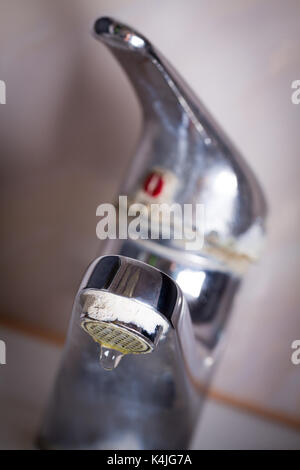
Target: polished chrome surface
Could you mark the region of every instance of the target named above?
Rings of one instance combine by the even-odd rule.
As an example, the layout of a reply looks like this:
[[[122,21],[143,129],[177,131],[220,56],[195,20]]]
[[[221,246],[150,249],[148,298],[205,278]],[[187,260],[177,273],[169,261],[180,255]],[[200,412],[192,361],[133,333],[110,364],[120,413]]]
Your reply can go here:
[[[193,324],[194,334],[203,347],[207,348],[207,354],[217,354],[214,350],[220,339],[226,325],[230,311],[231,303],[240,283],[240,277],[235,274],[228,271],[223,271],[213,264],[209,265],[207,261],[199,258],[197,262],[192,263],[187,256],[175,257],[173,252],[156,250],[158,244],[151,244],[135,243],[131,241],[126,241],[117,249],[122,254],[140,260],[157,268],[166,273],[175,280],[183,293],[188,304]],[[110,245],[109,250],[114,250]]]
[[[243,274],[249,263],[258,257],[264,234],[265,204],[261,189],[251,171],[180,77],[146,39],[136,31],[109,18],[102,18],[95,23],[94,35],[110,49],[128,75],[143,108],[144,122],[140,143],[121,194],[127,194],[133,202],[201,203],[205,205],[205,244],[199,252],[188,252],[173,240],[112,240],[107,242],[101,254],[88,268],[75,299],[71,323],[62,363],[39,438],[39,445],[45,448],[184,449],[189,445],[215,362],[220,357],[231,305]],[[145,181],[154,170],[167,178],[169,191],[157,197],[145,190]],[[189,228],[197,227],[197,219],[185,220]]]

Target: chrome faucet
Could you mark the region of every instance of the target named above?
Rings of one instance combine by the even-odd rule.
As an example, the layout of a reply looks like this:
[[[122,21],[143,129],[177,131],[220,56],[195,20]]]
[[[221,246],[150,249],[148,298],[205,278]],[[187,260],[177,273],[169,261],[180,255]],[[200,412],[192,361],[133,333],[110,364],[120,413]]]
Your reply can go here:
[[[260,187],[248,166],[175,71],[145,37],[129,27],[109,18],[101,18],[95,22],[93,35],[110,49],[127,74],[141,103],[144,123],[141,139],[125,185],[120,191],[133,203],[142,203],[149,207],[152,203],[203,204],[205,214],[201,250],[188,250],[183,240],[158,236],[154,239],[121,239],[108,241],[101,257],[96,259],[87,270],[75,300],[69,332],[61,366],[39,437],[39,445],[44,448],[183,449],[189,446],[214,365],[222,350],[222,340],[234,296],[247,267],[259,257],[265,231],[266,204]],[[186,228],[191,231],[200,230],[195,213],[185,219]]]

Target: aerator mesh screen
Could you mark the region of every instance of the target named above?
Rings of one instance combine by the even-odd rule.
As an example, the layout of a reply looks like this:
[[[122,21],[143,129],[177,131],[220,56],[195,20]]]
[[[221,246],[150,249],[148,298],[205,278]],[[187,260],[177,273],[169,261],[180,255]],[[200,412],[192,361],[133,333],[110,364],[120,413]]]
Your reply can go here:
[[[95,341],[99,342],[102,346],[120,351],[121,353],[125,354],[136,353],[134,354],[151,352],[151,346],[139,336],[117,324],[100,321],[83,321],[82,326],[86,332],[92,336]]]

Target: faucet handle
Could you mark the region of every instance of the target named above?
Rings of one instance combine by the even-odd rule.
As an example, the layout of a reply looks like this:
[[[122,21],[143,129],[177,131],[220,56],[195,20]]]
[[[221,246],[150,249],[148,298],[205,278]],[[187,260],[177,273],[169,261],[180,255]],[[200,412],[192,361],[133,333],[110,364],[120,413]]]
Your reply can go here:
[[[157,49],[142,35],[132,28],[113,19],[104,17],[97,20],[94,26],[94,36],[108,47],[126,73],[137,95],[143,111],[144,122],[139,146],[121,194],[128,194],[133,202],[144,202],[140,198],[142,193],[149,203],[158,203],[157,193],[150,194],[145,192],[145,185],[156,168],[156,176],[166,175],[165,187],[169,186],[171,198],[159,202],[179,203],[183,208],[185,204],[203,204],[205,211],[205,221],[199,221],[195,212],[190,216],[189,227],[192,231],[200,229],[204,234],[204,246],[199,252],[225,263],[234,271],[236,265],[242,265],[242,270],[259,257],[263,245],[265,229],[266,205],[262,190],[254,174],[234,146],[212,118],[203,105],[180,76]],[[177,183],[167,185],[167,179]]]

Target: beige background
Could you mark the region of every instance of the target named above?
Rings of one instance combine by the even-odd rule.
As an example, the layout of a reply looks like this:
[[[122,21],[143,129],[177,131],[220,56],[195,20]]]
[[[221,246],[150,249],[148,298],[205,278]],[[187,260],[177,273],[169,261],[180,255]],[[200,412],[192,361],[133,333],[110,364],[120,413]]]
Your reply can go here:
[[[125,173],[140,130],[140,112],[134,95],[119,67],[104,47],[90,37],[89,31],[96,16],[111,14],[133,25],[151,39],[185,78],[240,149],[263,183],[270,207],[267,244],[262,262],[250,270],[235,304],[231,338],[213,385],[215,393],[295,427],[300,427],[300,367],[290,364],[291,342],[300,338],[299,243],[299,179],[300,107],[291,103],[291,81],[300,78],[300,3],[296,0],[188,0],[151,0],[97,0],[0,0],[0,78],[7,84],[7,105],[0,105],[1,207],[2,284],[0,310],[0,324],[26,325],[62,335],[66,330],[74,294],[86,266],[99,251],[100,244],[95,235],[97,205],[112,200]]]

